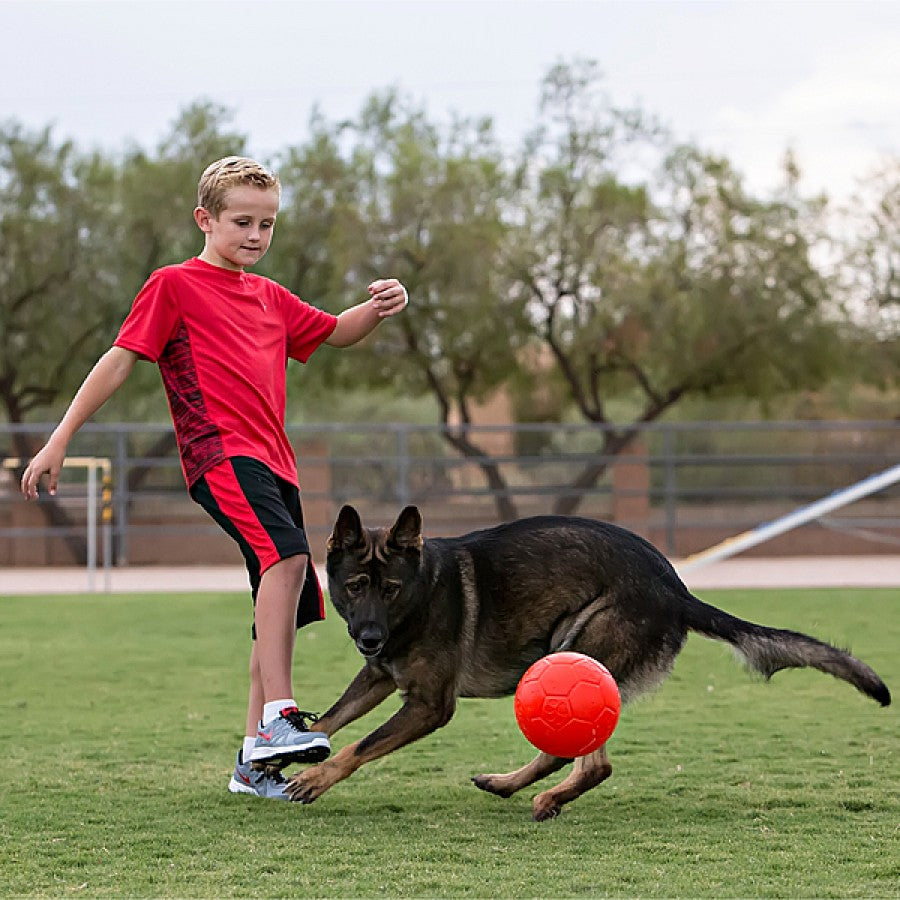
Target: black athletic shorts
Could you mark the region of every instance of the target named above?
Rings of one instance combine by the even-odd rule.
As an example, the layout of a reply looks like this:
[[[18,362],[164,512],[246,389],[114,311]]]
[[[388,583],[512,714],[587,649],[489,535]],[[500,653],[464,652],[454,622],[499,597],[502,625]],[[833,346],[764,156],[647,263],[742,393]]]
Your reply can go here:
[[[303,521],[299,490],[295,485],[278,476],[258,460],[248,457],[233,457],[209,470],[195,482],[190,491],[191,496],[238,544],[246,562],[254,605],[262,575],[269,567],[283,559],[300,554],[309,556],[305,580],[298,603],[297,628],[324,618],[324,598],[313,564]]]

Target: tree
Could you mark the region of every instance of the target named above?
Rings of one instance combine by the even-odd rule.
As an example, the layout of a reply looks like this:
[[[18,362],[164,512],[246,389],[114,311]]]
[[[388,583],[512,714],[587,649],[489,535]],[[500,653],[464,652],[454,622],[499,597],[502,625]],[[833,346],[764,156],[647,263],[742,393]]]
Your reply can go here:
[[[669,413],[685,396],[732,393],[759,398],[818,384],[847,368],[848,347],[895,348],[897,173],[887,176],[849,267],[858,278],[849,308],[877,309],[876,326],[865,332],[842,305],[840,290],[814,265],[826,203],[800,196],[790,160],[783,188],[771,197],[754,196],[727,160],[671,141],[637,109],[617,109],[603,92],[594,63],[553,66],[544,80],[538,125],[512,160],[497,147],[491,120],[456,120],[440,126],[394,90],[372,96],[352,122],[330,123],[315,113],[307,142],[282,153],[277,161],[284,189],[276,241],[261,268],[300,295],[335,312],[359,301],[371,279],[389,273],[404,280],[414,300],[405,314],[374,333],[354,354],[326,353],[316,359],[325,376],[303,387],[307,396],[324,384],[433,397],[447,442],[482,468],[503,519],[517,515],[502,468],[469,429],[474,404],[511,383],[533,398],[538,385],[562,415],[573,410],[603,435],[598,461],[577,474],[556,510],[570,513],[643,426]],[[191,217],[197,178],[209,160],[244,151],[245,137],[229,130],[227,109],[202,102],[186,108],[153,154],[131,147],[118,164],[53,143],[49,131],[32,136],[11,125],[0,133],[0,327],[0,401],[7,419],[20,422],[79,382],[152,269],[196,253],[201,241]],[[162,395],[151,367],[141,367],[105,414],[146,417],[162,409]],[[173,452],[168,435],[151,453]],[[72,312],[60,328],[59,308]]]
[[[857,232],[851,257],[857,285],[861,290],[861,297],[880,320],[875,327],[881,332],[897,334],[900,329],[900,157],[887,161],[882,169],[871,176],[863,186],[863,194],[855,198]]]
[[[19,425],[35,412],[52,404],[61,393],[71,391],[83,363],[95,356],[112,307],[113,293],[110,289],[112,231],[106,213],[115,178],[114,169],[98,155],[80,156],[69,142],[55,143],[49,128],[34,134],[13,123],[0,129],[0,404],[5,421]],[[72,521],[64,509],[53,500],[41,506],[50,523],[69,528]],[[37,449],[24,431],[13,431],[12,438],[16,455],[23,460]],[[75,554],[84,555],[84,540],[73,537],[69,539]]]
[[[314,264],[331,299],[345,306],[358,301],[366,283],[389,272],[404,281],[414,301],[390,327],[377,330],[343,370],[355,385],[364,366],[366,384],[435,397],[446,441],[481,467],[505,518],[514,515],[499,468],[470,436],[471,404],[503,382],[516,364],[515,352],[522,342],[524,322],[521,306],[505,292],[498,276],[498,254],[506,229],[502,215],[508,193],[502,158],[488,122],[456,121],[444,130],[430,123],[423,112],[391,92],[370,98],[357,121],[335,126],[328,135],[321,128],[308,152],[291,157],[304,163],[305,190],[291,191],[299,207],[288,212],[292,224],[306,218],[317,233],[313,244],[330,252],[330,264]]]
[[[654,191],[649,180],[633,185],[617,174],[623,148],[635,146],[649,158],[656,133],[636,115],[597,103],[591,66],[555,67],[545,83],[542,111],[548,122],[523,165],[522,225],[513,235],[510,263],[514,291],[530,304],[536,338],[550,350],[556,372],[582,418],[603,427],[601,453],[581,470],[556,504],[556,512],[571,513],[607,468],[607,461],[628,446],[645,422],[653,422],[690,394],[741,391],[753,396],[822,382],[833,372],[838,358],[840,325],[827,283],[811,262],[808,232],[818,205],[804,201],[788,186],[777,200],[752,198],[728,162],[688,146],[675,148],[665,157],[660,186]],[[629,396],[632,415],[614,422],[609,400]]]
[[[900,158],[893,158],[862,183],[860,192],[844,212],[844,223],[849,232],[841,267],[843,282],[852,314],[862,333],[859,345],[861,351],[858,370],[864,377],[883,386],[897,385],[900,368]]]
[[[275,238],[263,262],[262,270],[308,302],[335,313],[364,297],[365,282],[350,283],[347,272],[342,269],[345,247],[367,242],[360,232],[360,218],[357,205],[358,189],[349,163],[342,152],[341,127],[327,122],[316,110],[309,122],[310,137],[304,144],[289,148],[279,156],[275,167],[282,185],[282,200],[276,226]],[[333,390],[333,386],[358,383],[342,354],[321,353],[316,358],[317,378],[305,380],[302,391],[290,392],[292,396],[320,399]],[[289,378],[295,378],[291,364]]]
[[[113,265],[114,230],[110,224],[108,210],[116,179],[114,168],[98,155],[81,157],[70,143],[54,144],[50,128],[33,134],[14,124],[0,129],[0,402],[4,416],[10,423],[23,423],[35,410],[44,409],[76,383],[79,364],[85,366],[96,357],[115,300],[110,281]],[[24,457],[33,449],[20,434],[16,451]]]

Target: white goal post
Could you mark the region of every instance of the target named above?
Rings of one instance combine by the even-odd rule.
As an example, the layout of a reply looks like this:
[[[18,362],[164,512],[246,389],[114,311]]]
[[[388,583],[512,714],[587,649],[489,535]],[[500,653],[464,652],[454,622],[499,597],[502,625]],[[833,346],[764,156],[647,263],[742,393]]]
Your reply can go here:
[[[63,468],[85,468],[87,472],[86,497],[86,547],[87,587],[89,592],[95,592],[98,563],[98,543],[102,544],[102,562],[104,573],[104,591],[110,592],[112,552],[112,464],[110,458],[98,457],[77,456],[64,458]],[[28,463],[18,458],[8,457],[2,460],[2,468],[14,470]]]
[[[756,546],[774,537],[822,516],[826,513],[884,489],[900,480],[900,463],[880,473],[875,474],[775,520],[729,538],[705,550],[687,557],[678,567],[679,574],[691,571],[713,562],[727,558],[751,547]]]

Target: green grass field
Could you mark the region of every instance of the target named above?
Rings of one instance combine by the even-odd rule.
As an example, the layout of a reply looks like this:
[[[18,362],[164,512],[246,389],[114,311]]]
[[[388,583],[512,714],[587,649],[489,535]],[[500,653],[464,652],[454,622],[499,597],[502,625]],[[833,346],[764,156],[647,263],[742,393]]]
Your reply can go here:
[[[136,596],[0,598],[0,701],[4,770],[0,822],[0,896],[117,897],[899,897],[900,891],[900,750],[897,706],[884,710],[846,685],[814,671],[783,672],[767,685],[743,671],[726,648],[693,635],[664,688],[625,710],[610,746],[613,778],[566,808],[559,820],[531,822],[532,789],[505,801],[479,791],[468,780],[472,774],[516,768],[533,754],[514,724],[512,701],[464,701],[446,729],[365,768],[308,807],[229,794],[226,787],[242,730],[248,645],[248,601],[242,596]],[[900,597],[896,590],[703,591],[703,598],[749,619],[804,631],[854,650],[900,692]],[[328,621],[300,632],[297,657],[298,699],[305,708],[323,710],[336,698],[360,664],[342,625],[333,613]],[[397,704],[393,700],[335,737],[337,748],[382,721]]]

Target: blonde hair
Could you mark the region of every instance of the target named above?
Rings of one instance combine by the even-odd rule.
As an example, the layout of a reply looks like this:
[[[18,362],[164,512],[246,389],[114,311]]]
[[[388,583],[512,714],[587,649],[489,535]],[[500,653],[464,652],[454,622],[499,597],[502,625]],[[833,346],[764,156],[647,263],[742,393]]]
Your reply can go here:
[[[226,196],[229,189],[238,186],[249,185],[265,190],[274,189],[280,198],[281,187],[277,176],[255,161],[246,157],[228,156],[212,163],[204,170],[198,185],[198,206],[204,208],[216,219],[226,207]]]

